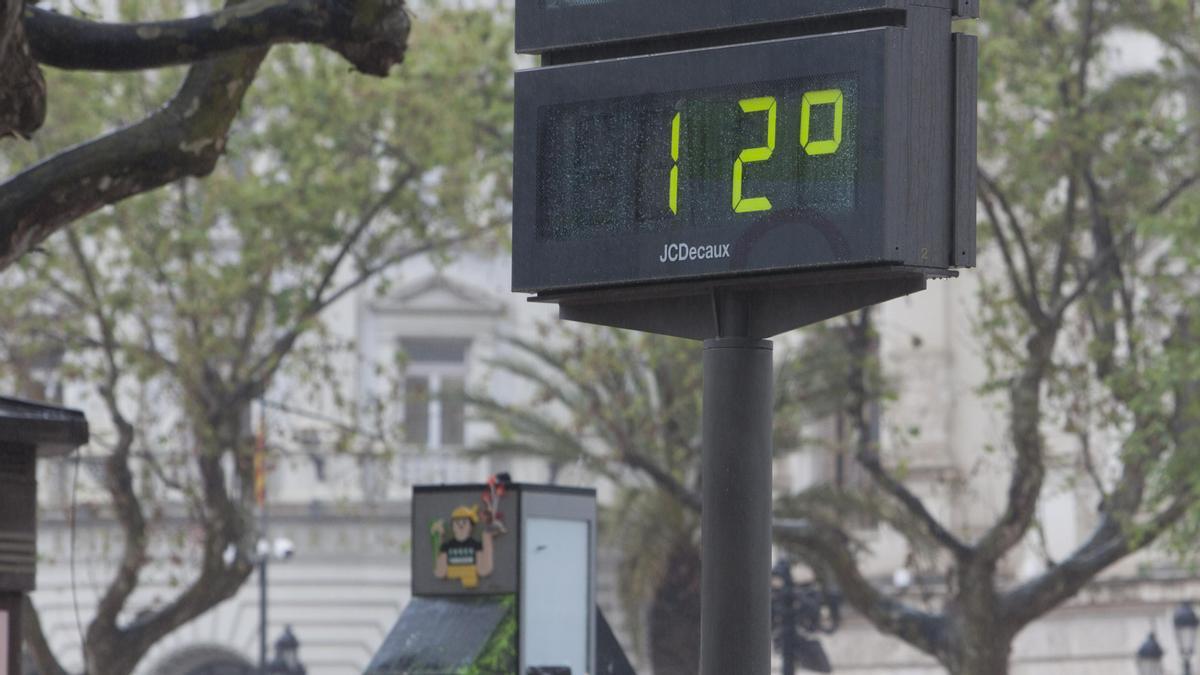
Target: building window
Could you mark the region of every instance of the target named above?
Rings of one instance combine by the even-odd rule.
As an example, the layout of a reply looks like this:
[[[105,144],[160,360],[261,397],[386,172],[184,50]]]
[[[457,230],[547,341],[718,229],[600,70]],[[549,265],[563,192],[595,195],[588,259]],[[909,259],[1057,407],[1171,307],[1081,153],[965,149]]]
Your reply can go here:
[[[403,338],[400,345],[406,357],[404,421],[405,438],[408,443],[433,448],[460,446],[464,443],[465,405],[466,357],[470,339],[446,338]]]

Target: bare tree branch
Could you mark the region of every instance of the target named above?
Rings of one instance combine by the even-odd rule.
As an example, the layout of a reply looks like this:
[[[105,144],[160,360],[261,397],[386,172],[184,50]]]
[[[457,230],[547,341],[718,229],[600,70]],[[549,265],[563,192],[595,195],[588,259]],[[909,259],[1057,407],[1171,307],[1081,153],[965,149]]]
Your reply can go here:
[[[1076,594],[1099,573],[1125,556],[1146,546],[1178,521],[1187,511],[1194,499],[1189,491],[1186,495],[1180,495],[1165,509],[1142,526],[1130,524],[1124,525],[1107,514],[1087,541],[1062,562],[1036,577],[1004,593],[1001,600],[1001,609],[1005,618],[1018,628],[1028,624]]]
[[[241,546],[244,542],[248,524],[242,513],[243,508],[228,491],[226,474],[221,459],[226,452],[232,452],[237,461],[243,432],[239,416],[231,417],[217,410],[208,412],[209,421],[215,433],[197,433],[200,440],[194,458],[199,472],[203,495],[204,512],[201,524],[205,533],[199,574],[184,591],[162,608],[144,615],[119,629],[121,638],[93,644],[108,662],[116,665],[113,672],[126,672],[161,638],[234,595],[254,569]],[[235,473],[242,495],[252,494],[252,462],[234,461]],[[229,565],[225,561],[225,552],[232,546],[241,553]],[[218,405],[237,406],[239,402],[227,401]]]
[[[667,470],[657,465],[653,461],[637,452],[622,452],[621,457],[622,461],[630,467],[647,475],[654,483],[677,499],[680,503],[690,510],[698,514],[702,511],[702,501],[699,495],[674,478]]]
[[[223,558],[227,546],[241,542],[246,526],[239,507],[226,490],[226,477],[220,459],[226,449],[236,453],[240,435],[240,422],[221,424],[230,418],[223,413],[238,402],[221,401],[207,402],[215,411],[206,416],[216,435],[197,434],[202,449],[195,456],[204,493],[202,525],[205,532],[202,572],[192,585],[163,610],[142,616],[125,626],[119,622],[135,590],[147,557],[148,536],[145,517],[136,491],[130,463],[135,429],[119,409],[117,387],[120,375],[115,327],[105,308],[102,288],[75,231],[67,230],[67,241],[73,257],[82,274],[90,309],[98,325],[107,372],[99,390],[119,435],[105,465],[105,485],[113,501],[114,511],[124,537],[122,554],[114,577],[100,601],[85,640],[89,662],[100,672],[126,672],[162,637],[235,593],[253,567],[243,558],[227,566]],[[239,479],[247,484],[246,468],[239,468]],[[195,404],[205,406],[203,399]]]
[[[69,17],[31,5],[25,9],[24,22],[33,56],[43,64],[59,68],[109,71],[134,70],[189,64],[238,50],[284,43],[305,42],[325,45],[343,55],[361,72],[381,76],[403,60],[410,23],[401,0],[249,0],[209,14],[180,20],[125,24],[102,23]]]
[[[976,544],[976,553],[984,560],[995,561],[1020,541],[1028,530],[1036,513],[1036,508],[1046,473],[1043,442],[1040,427],[1042,417],[1041,404],[1041,387],[1048,369],[1059,328],[1054,327],[1047,330],[1037,330],[1027,341],[1028,360],[1019,375],[1010,386],[1010,435],[1016,453],[1005,511]]]
[[[266,50],[241,51],[238,55],[194,65],[180,90],[170,103],[140,122],[54,156],[0,184],[0,270],[54,232],[78,218],[111,203],[169,183],[186,175],[202,176],[210,173],[225,146],[226,135]]]
[[[871,396],[867,390],[867,376],[865,364],[871,362],[873,354],[873,327],[870,308],[859,312],[860,320],[850,320],[851,337],[848,346],[851,356],[847,382],[850,399],[847,403],[847,411],[856,430],[857,440],[856,460],[867,470],[876,484],[899,503],[915,520],[924,533],[949,551],[959,560],[965,559],[971,552],[967,545],[947,529],[926,507],[922,500],[892,475],[883,465],[877,448],[871,438],[866,410]]]
[[[1073,289],[1064,295],[1060,294],[1059,300],[1050,307],[1048,318],[1053,322],[1057,323],[1062,321],[1067,310],[1090,290],[1097,279],[1102,276],[1111,264],[1111,260],[1120,254],[1120,248],[1131,245],[1134,232],[1131,230],[1126,233],[1120,246],[1111,246],[1102,251],[1097,251],[1093,257],[1090,264],[1078,272],[1078,278]]]
[[[1186,445],[1195,426],[1194,406],[1199,383],[1192,379],[1185,379],[1175,384],[1173,408],[1165,419],[1150,414],[1146,411],[1135,411],[1133,436],[1145,439],[1137,452],[1127,453],[1122,462],[1122,472],[1115,487],[1105,503],[1105,511],[1121,522],[1133,522],[1142,508],[1150,475],[1172,447],[1179,448]],[[1176,317],[1174,330],[1165,342],[1168,349],[1190,350],[1195,343],[1190,315],[1184,313]],[[1181,495],[1192,492],[1183,480],[1177,479],[1172,486],[1173,491]],[[1153,429],[1167,429],[1171,439],[1170,444],[1159,434],[1153,433]],[[1118,391],[1114,396],[1119,400],[1127,400],[1128,395]]]
[[[1082,162],[1079,151],[1072,148],[1070,152],[1072,170],[1069,177],[1065,209],[1064,225],[1058,241],[1058,249],[1052,274],[1049,292],[1051,306],[1059,306],[1072,247],[1071,242],[1076,231],[1079,188],[1079,177],[1076,169]],[[1072,90],[1070,79],[1061,83],[1060,88],[1063,107],[1073,112],[1072,118],[1078,123],[1083,113],[1082,101],[1088,90],[1089,76],[1094,54],[1094,43],[1097,38],[1095,8],[1094,2],[1086,5],[1082,29],[1084,34],[1079,46]],[[1060,303],[1064,306],[1070,303]]]
[[[1018,215],[996,180],[990,176],[987,172],[980,168],[979,173],[981,184],[995,198],[1006,217],[1014,238],[1022,254],[1022,265],[1029,291],[1029,299],[1037,310],[1039,315],[1044,316],[1037,290],[1041,287],[1037,271],[1037,261],[1025,234],[1026,226]],[[993,220],[998,231],[1001,227],[1000,220]]]
[[[75,231],[69,229],[67,239],[70,251],[81,271],[91,303],[91,311],[99,327],[106,369],[105,377],[99,389],[117,433],[117,439],[105,464],[104,483],[112,501],[114,513],[124,538],[121,557],[112,581],[98,604],[95,616],[88,629],[88,636],[108,634],[116,630],[118,618],[136,588],[147,554],[146,523],[142,507],[135,491],[130,462],[130,452],[134,439],[134,428],[120,409],[117,390],[120,379],[114,324],[107,312],[94,272]],[[90,646],[94,639],[85,641]]]
[[[1113,296],[1121,298],[1124,322],[1127,328],[1132,328],[1132,302],[1120,255],[1103,255],[1117,250],[1117,242],[1111,218],[1106,210],[1107,206],[1103,190],[1090,168],[1084,171],[1085,183],[1089,193],[1089,212],[1092,220],[1091,233],[1094,247],[1098,255],[1103,257],[1097,260],[1096,286],[1093,298],[1099,305],[1099,311],[1093,314],[1099,349],[1095,358],[1098,377],[1102,380],[1108,377],[1116,367],[1117,331],[1116,302]],[[1126,338],[1133,339],[1134,331],[1127,331]],[[1135,350],[1130,349],[1130,357],[1134,356]]]
[[[1072,243],[1077,225],[1078,178],[1073,175],[1068,180],[1068,184],[1063,227],[1058,240],[1056,258],[1051,276],[1050,299],[1051,314],[1055,313],[1055,308],[1067,304],[1061,302],[1068,267],[1071,259]]]
[[[162,109],[135,124],[63,152],[29,168],[0,185],[0,270],[71,221],[107,205],[185,177],[208,175],[225,148],[227,134],[270,43],[282,38],[271,30],[296,31],[295,39],[310,37],[342,54],[363,72],[382,75],[403,58],[410,23],[401,0],[249,0],[205,17],[161,24],[109,26],[58,16],[32,7],[26,18],[31,26],[41,26],[39,53],[48,58],[78,58],[77,67],[91,67],[89,59],[103,60],[106,50],[114,50],[111,58],[120,60],[132,44],[149,45],[148,53],[183,52],[206,45],[217,45],[201,55],[225,53],[223,57],[196,62],[192,67],[179,93]],[[231,37],[282,21],[282,28],[270,28],[255,47],[243,39],[233,51]],[[183,28],[208,23],[211,31],[193,45],[185,40],[192,34]],[[95,29],[102,35],[90,49],[82,49],[78,41]],[[6,133],[5,116],[14,102],[0,99],[0,135]],[[300,27],[315,20],[327,32],[300,35]],[[0,68],[0,86],[9,65]],[[131,60],[128,67],[141,67]],[[150,59],[145,52],[137,58]]]
[[[774,519],[773,528],[774,538],[785,545],[794,546],[797,553],[809,561],[833,574],[841,591],[852,605],[861,612],[877,629],[900,638],[931,655],[938,655],[946,650],[946,618],[917,610],[884,593],[863,576],[846,536],[835,528],[824,526],[815,521],[790,519]]]
[[[327,294],[312,296],[291,329],[276,338],[272,346],[248,371],[247,386],[234,393],[236,397],[255,398],[261,394],[253,384],[267,382],[279,368],[285,355],[289,353],[301,335],[309,330],[308,322],[320,314],[323,310],[376,277],[381,272],[406,259],[469,241],[479,235],[473,232],[464,235],[437,240],[402,248],[372,265],[360,270],[351,280]]]
[[[22,641],[33,658],[40,675],[68,675],[67,671],[61,666],[48,642],[40,620],[40,616],[30,597],[26,595],[22,602]]]
[[[922,500],[913,493],[884,468],[877,453],[859,451],[855,459],[867,470],[876,484],[900,503],[915,520],[926,534],[958,559],[965,559],[971,555],[971,548],[945,527],[926,507]]]
[[[982,190],[979,195],[980,201],[994,226],[994,230],[1005,265],[1005,271],[1009,279],[1010,285],[1017,300],[1031,317],[1038,317],[1042,315],[1039,302],[1036,297],[1036,287],[1027,288],[1021,277],[1017,263],[1012,253],[1012,249],[993,199],[986,190]]]
[[[1088,430],[1084,429],[1077,434],[1080,441],[1080,450],[1082,462],[1085,470],[1102,500],[1106,502],[1109,498],[1109,492],[1098,470],[1096,462],[1091,446],[1091,439]]]
[[[1187,194],[1190,189],[1200,183],[1200,172],[1196,172],[1186,177],[1167,191],[1167,193],[1156,202],[1151,210],[1151,214],[1160,214],[1168,208],[1181,196]]]
[[[361,213],[355,225],[347,237],[340,244],[337,252],[322,272],[320,280],[312,292],[311,299],[307,308],[303,314],[305,318],[315,315],[330,304],[324,301],[326,293],[337,274],[342,270],[342,264],[358,244],[378,216],[418,174],[416,167],[411,167],[400,177],[377,199]],[[237,376],[245,362],[245,357],[251,354],[250,344],[256,332],[259,313],[266,299],[266,294],[260,294],[252,303],[243,327],[241,356],[234,361],[233,368]],[[372,277],[361,278],[361,284]],[[292,342],[287,342],[289,350]],[[262,367],[260,362],[255,368]]]

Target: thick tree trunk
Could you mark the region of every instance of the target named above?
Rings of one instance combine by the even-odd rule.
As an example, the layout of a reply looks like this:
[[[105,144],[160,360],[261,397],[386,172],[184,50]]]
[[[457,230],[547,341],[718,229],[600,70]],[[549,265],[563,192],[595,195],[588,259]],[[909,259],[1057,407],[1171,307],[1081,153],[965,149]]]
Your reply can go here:
[[[40,615],[30,599],[26,597],[23,602],[22,615],[22,629],[23,643],[27,653],[33,660],[39,675],[68,675],[67,671],[59,663],[48,642],[40,620]]]
[[[952,675],[1008,675],[1009,669],[1009,660],[1011,653],[1010,645],[1006,642],[997,642],[989,645],[978,645],[974,648],[967,649],[960,664],[953,668],[947,667],[948,672]]]
[[[1012,643],[1015,634],[1000,608],[999,598],[994,585],[996,571],[994,563],[976,560],[964,566],[957,575],[959,590],[953,606],[948,611],[950,618],[950,639],[946,642],[947,653],[938,657],[952,675],[1007,675]]]
[[[652,604],[649,618],[651,661],[655,675],[695,675],[699,670],[700,612],[700,552],[690,540],[684,539],[677,542],[672,549],[665,577],[658,588]]]
[[[85,641],[89,675],[131,675],[154,645],[165,636],[234,596],[255,569],[247,556],[240,556],[231,564],[226,563],[223,555],[230,545],[245,544],[251,523],[253,471],[252,462],[243,461],[249,454],[249,430],[243,413],[249,402],[242,400],[217,399],[196,404],[211,409],[195,433],[197,444],[194,460],[200,476],[205,508],[203,553],[198,576],[165,606],[129,623],[120,622],[120,617],[130,611],[128,604],[148,563],[144,517],[134,495],[135,489],[126,454],[115,455],[120,461],[111,461],[107,483],[125,540],[124,561],[87,630]],[[221,458],[232,455],[236,467],[232,490]],[[196,523],[180,525],[188,529]]]

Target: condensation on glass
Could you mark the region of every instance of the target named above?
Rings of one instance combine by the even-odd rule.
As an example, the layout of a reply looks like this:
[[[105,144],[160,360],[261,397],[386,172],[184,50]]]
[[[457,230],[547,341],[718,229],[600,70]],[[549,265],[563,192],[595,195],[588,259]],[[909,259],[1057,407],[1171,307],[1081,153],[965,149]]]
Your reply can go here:
[[[856,209],[859,156],[859,106],[857,81],[848,75],[835,75],[545,106],[540,110],[537,231],[540,239],[575,240],[645,233],[717,228],[788,214],[840,215]]]

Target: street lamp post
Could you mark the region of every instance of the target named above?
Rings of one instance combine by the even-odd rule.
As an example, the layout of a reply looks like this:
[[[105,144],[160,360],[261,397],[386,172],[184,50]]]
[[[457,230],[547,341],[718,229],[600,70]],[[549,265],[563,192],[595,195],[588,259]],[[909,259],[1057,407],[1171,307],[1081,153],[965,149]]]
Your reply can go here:
[[[1173,621],[1176,634],[1177,644],[1180,650],[1183,668],[1183,675],[1191,675],[1191,658],[1194,652],[1197,635],[1197,630],[1200,625],[1200,621],[1189,602],[1182,602],[1174,612]]]
[[[1200,629],[1200,620],[1194,611],[1190,602],[1182,602],[1175,610],[1171,618],[1180,654],[1183,675],[1192,675],[1191,660],[1195,651],[1198,629]],[[1164,653],[1157,640],[1155,633],[1152,631],[1136,652],[1136,662],[1139,675],[1166,675],[1162,661]]]
[[[268,611],[268,580],[269,546],[264,539],[260,539],[257,546],[259,589],[259,636],[260,640],[259,663],[259,675],[265,675],[267,667],[267,637]],[[267,520],[264,514],[263,521]]]
[[[1155,634],[1151,632],[1136,652],[1136,661],[1139,675],[1163,675],[1163,652],[1157,641]]]
[[[259,509],[259,521],[260,537],[256,544],[254,562],[257,568],[259,584],[259,656],[258,675],[266,675],[271,671],[267,659],[268,602],[268,570],[270,559],[287,560],[294,554],[294,545],[289,539],[281,537],[270,540],[266,538],[269,530],[269,518],[267,494],[267,480],[270,470],[267,450],[265,401],[259,399],[259,422],[254,445],[254,496]],[[289,628],[284,637],[290,636],[294,640]]]
[[[299,643],[289,624],[275,643],[275,656],[266,670],[267,675],[306,675],[306,668],[300,663],[298,655]]]
[[[840,594],[826,590],[817,583],[796,584],[792,578],[790,562],[785,559],[778,561],[771,571],[772,583],[771,599],[772,623],[775,643],[781,654],[783,675],[793,675],[798,667],[805,670],[826,673],[832,672],[832,667],[822,645],[815,637],[819,633],[830,634],[836,631],[840,624]]]
[[[278,537],[273,540],[261,539],[257,542],[255,562],[258,568],[259,584],[259,629],[260,647],[259,670],[260,675],[265,675],[271,672],[268,667],[267,656],[268,604],[268,565],[272,558],[282,561],[289,560],[294,554],[294,545],[291,540],[283,537]]]
[[[795,613],[791,605],[794,592],[794,584],[791,574],[790,565],[787,560],[778,560],[772,571],[772,586],[774,590],[773,607],[778,630],[778,645],[782,658],[782,675],[795,675],[795,662],[794,645],[796,629]]]

